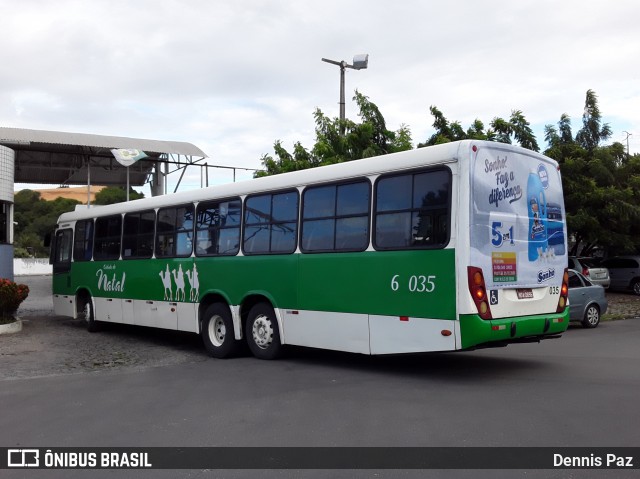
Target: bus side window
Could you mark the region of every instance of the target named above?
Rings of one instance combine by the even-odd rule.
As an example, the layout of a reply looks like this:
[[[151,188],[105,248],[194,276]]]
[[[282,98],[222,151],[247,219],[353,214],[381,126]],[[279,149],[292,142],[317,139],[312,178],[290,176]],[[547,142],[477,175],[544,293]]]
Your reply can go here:
[[[374,225],[375,223],[374,245],[377,249],[444,248],[449,240],[451,175],[448,169],[438,169],[383,176],[376,181]]]
[[[74,261],[90,261],[93,253],[93,234],[94,224],[93,220],[77,221],[75,227],[75,233],[73,253],[73,257]]]
[[[370,184],[367,180],[355,182],[317,186],[306,188],[303,194],[301,248],[303,252],[354,251],[363,251],[368,247],[369,238]]]
[[[113,216],[101,217],[97,219],[95,224],[94,249],[94,259],[99,260],[117,260],[120,256],[122,219],[122,215],[115,215]]]
[[[122,256],[126,259],[131,258],[151,258],[153,251],[153,242],[155,217],[155,213],[152,209],[145,212],[129,213],[124,216]]]
[[[279,193],[259,195],[249,197],[245,200],[243,250],[247,254],[275,254],[294,253],[297,243],[298,193],[296,190]]]
[[[70,271],[71,265],[71,254],[73,238],[73,230],[68,229],[57,231],[55,241],[55,246],[53,258],[53,272],[54,274],[67,272]]]
[[[193,246],[194,208],[192,204],[168,208],[163,208],[158,211],[158,216],[156,228],[156,256],[161,257],[186,257],[191,255]]]
[[[214,255],[234,255],[238,253],[240,241],[241,203],[240,198],[226,201],[206,202],[198,204],[196,228],[196,254],[201,256]]]

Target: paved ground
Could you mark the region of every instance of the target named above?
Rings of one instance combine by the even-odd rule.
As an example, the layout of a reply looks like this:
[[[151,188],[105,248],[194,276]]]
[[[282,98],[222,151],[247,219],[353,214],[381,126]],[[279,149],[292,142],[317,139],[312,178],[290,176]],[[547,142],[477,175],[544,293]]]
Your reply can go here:
[[[610,316],[614,315],[626,318],[640,318],[640,296],[629,293],[617,293],[607,292],[606,294],[609,305],[606,315]]]
[[[30,288],[30,295],[17,312],[23,320],[23,332],[9,335],[0,335],[0,378],[21,378],[111,370],[122,368],[145,368],[194,361],[205,361],[208,357],[197,335],[123,325],[106,324],[101,332],[93,334],[87,332],[83,322],[54,315],[52,307],[50,276],[25,276],[16,278],[17,282],[27,284]]]
[[[122,325],[106,324],[101,332],[93,334],[87,332],[83,322],[53,315],[49,276],[24,276],[15,278],[17,282],[26,283],[30,288],[30,295],[18,311],[24,322],[22,333],[0,336],[0,360],[3,366],[0,370],[0,379],[33,377],[115,370],[125,368],[141,369],[190,362],[200,362],[208,359],[199,337],[193,334]],[[631,294],[607,293],[609,304],[608,314],[618,318],[640,318],[640,297]]]
[[[640,356],[636,341],[640,336],[640,320],[604,322],[594,331],[575,326],[561,340],[465,353],[380,357],[302,350],[280,361],[258,361],[248,357],[226,361],[210,360],[196,335],[109,324],[103,332],[90,335],[80,322],[52,315],[49,277],[21,277],[32,293],[19,312],[26,321],[22,333],[0,336],[0,403],[21,405],[10,414],[0,415],[0,443],[10,447],[146,446],[450,446],[631,446],[640,443],[636,424],[640,377]],[[489,478],[636,478],[637,471],[556,470],[446,471],[265,471],[155,470],[151,471],[91,471],[91,477],[206,478],[380,477]],[[640,299],[630,295],[609,295],[613,313],[640,318]],[[65,479],[90,476],[84,471],[59,470],[25,475],[20,471],[1,471],[1,478],[41,477]]]

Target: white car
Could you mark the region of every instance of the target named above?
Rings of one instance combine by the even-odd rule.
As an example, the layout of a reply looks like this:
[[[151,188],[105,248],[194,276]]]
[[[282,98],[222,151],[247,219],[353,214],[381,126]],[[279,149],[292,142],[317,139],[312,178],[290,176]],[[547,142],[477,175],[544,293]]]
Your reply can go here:
[[[599,285],[607,289],[609,288],[611,281],[609,270],[605,267],[597,266],[595,262],[592,258],[580,257],[571,257],[570,255],[568,262],[568,268],[579,272],[594,284]]]

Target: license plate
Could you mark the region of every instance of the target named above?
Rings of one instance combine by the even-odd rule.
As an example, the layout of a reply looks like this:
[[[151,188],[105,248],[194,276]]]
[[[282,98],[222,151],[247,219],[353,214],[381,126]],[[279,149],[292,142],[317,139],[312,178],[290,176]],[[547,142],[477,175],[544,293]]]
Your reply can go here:
[[[534,297],[532,289],[528,288],[526,289],[516,289],[517,298],[520,299],[531,299]]]

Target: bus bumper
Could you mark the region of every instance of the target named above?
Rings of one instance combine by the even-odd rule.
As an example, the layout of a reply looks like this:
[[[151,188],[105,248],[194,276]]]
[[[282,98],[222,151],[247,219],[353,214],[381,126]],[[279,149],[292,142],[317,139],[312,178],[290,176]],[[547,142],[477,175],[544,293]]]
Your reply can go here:
[[[477,315],[460,315],[461,349],[465,349],[504,346],[510,343],[535,342],[545,339],[558,338],[569,326],[569,311],[567,307],[563,313],[555,313],[499,319],[483,320]]]

